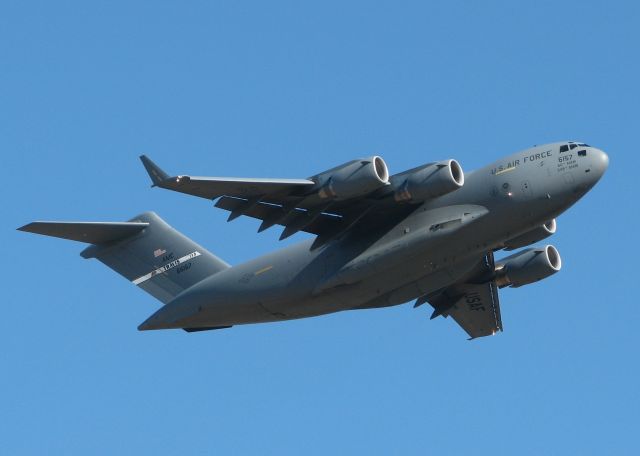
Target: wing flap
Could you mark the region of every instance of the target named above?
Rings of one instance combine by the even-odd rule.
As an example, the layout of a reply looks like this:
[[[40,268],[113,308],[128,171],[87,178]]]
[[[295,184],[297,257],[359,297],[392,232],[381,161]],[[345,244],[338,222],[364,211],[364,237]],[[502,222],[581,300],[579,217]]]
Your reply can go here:
[[[325,213],[315,213],[298,208],[294,208],[288,209],[280,205],[260,202],[255,204],[248,204],[249,200],[224,196],[219,199],[214,206],[231,212],[232,215],[240,211],[243,215],[262,220],[261,231],[263,228],[263,224],[266,228],[276,224],[287,227],[291,227],[286,234],[292,234],[297,231],[303,231],[318,235],[334,231],[339,229],[341,225],[341,217]]]

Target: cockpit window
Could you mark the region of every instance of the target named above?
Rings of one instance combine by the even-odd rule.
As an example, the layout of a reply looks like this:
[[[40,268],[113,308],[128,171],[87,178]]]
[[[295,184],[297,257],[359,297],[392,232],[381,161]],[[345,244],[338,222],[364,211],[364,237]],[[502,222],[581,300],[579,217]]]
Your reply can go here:
[[[572,150],[577,147],[578,147],[577,144],[571,144],[570,147],[571,151]]]
[[[588,145],[589,144],[581,143],[576,144],[581,147],[592,147]]]
[[[586,156],[587,152],[586,150],[580,150],[579,152],[578,150],[578,155],[581,156]]]
[[[564,145],[560,146],[560,150],[561,154],[563,152],[567,152],[569,150],[568,145]]]

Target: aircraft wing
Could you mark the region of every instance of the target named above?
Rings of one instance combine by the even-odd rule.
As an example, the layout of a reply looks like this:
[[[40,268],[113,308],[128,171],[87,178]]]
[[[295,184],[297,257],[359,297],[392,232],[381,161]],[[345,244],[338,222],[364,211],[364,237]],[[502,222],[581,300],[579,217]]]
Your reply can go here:
[[[258,197],[270,199],[281,199],[291,195],[302,194],[305,190],[315,185],[313,181],[305,179],[274,179],[252,178],[206,177],[201,177],[184,175],[171,177],[163,171],[147,157],[143,155],[141,159],[155,186],[209,199],[213,199],[223,196],[229,196],[249,199]]]
[[[502,331],[502,327],[498,289],[494,281],[487,281],[483,283],[474,283],[470,281],[456,284],[446,288],[434,294],[420,299],[415,304],[419,305],[426,301],[434,307],[434,311],[431,317],[432,319],[441,315],[445,317],[451,316],[467,333],[471,339],[492,335],[498,331]],[[492,269],[493,261],[493,256],[491,252],[484,259],[480,267],[484,270]]]
[[[145,155],[140,157],[155,186],[208,199],[218,199],[215,207],[230,211],[228,222],[242,215],[262,220],[259,232],[275,225],[285,226],[280,239],[284,239],[299,231],[309,232],[318,236],[314,248],[344,232],[367,213],[373,201],[363,200],[343,202],[337,201],[327,201],[318,196],[317,185],[314,181],[307,179],[276,179],[180,176],[171,177],[161,169]]]

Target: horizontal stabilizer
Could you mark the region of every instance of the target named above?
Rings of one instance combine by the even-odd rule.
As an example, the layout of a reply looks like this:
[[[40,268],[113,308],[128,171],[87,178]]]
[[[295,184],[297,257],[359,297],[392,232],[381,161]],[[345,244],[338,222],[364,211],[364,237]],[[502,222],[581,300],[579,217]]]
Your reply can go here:
[[[126,222],[34,222],[17,229],[23,231],[90,243],[80,254],[84,258],[95,258],[165,304],[188,288],[213,275],[229,268],[228,264],[170,226],[154,212],[144,212]]]
[[[94,244],[101,244],[120,240],[136,234],[149,225],[149,223],[143,222],[62,222],[36,221],[18,228],[18,230],[38,234],[56,237],[82,242]]]

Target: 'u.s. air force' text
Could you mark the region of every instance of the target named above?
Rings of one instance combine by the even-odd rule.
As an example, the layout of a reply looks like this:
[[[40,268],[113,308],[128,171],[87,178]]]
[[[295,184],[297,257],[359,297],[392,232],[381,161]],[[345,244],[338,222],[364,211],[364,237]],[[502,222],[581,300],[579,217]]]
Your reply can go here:
[[[521,164],[525,164],[547,158],[552,156],[552,152],[549,150],[544,152],[527,155],[509,162],[502,164],[491,170],[492,175],[498,174],[507,170],[510,170],[515,168]]]

